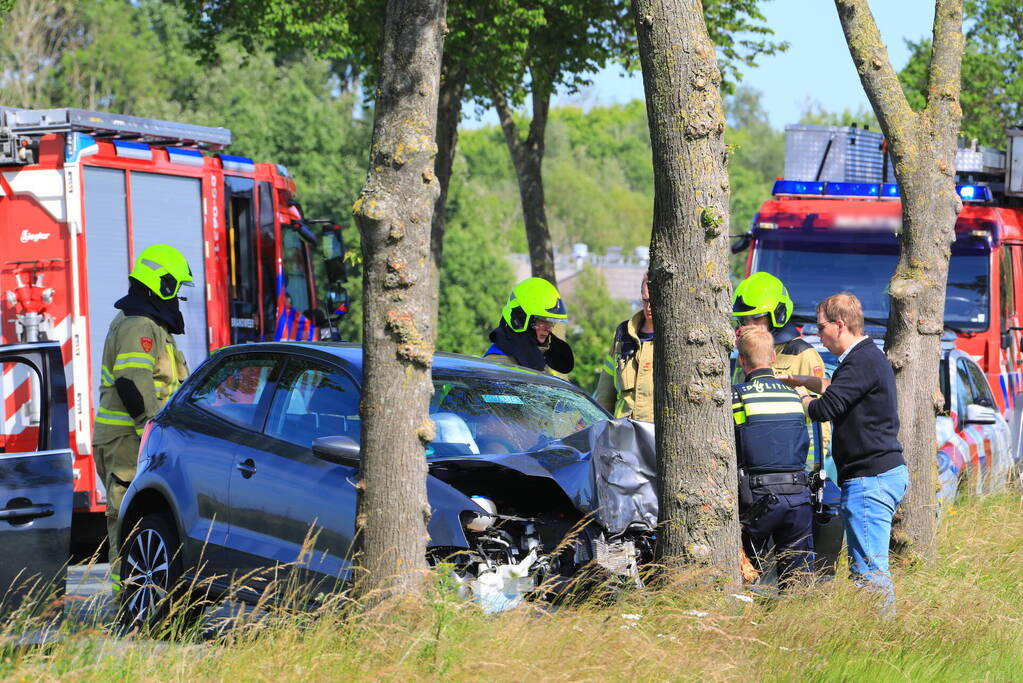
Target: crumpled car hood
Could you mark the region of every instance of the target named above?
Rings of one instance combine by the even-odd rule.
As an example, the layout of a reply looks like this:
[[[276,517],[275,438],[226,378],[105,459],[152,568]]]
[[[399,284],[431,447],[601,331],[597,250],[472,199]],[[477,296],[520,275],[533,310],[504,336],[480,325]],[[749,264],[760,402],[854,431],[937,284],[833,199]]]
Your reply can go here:
[[[612,537],[638,524],[653,531],[657,523],[658,507],[656,484],[656,463],[653,424],[622,418],[596,423],[567,437],[552,442],[539,451],[528,453],[434,456],[428,464],[469,469],[505,468],[528,476],[552,479],[581,513],[590,514]]]

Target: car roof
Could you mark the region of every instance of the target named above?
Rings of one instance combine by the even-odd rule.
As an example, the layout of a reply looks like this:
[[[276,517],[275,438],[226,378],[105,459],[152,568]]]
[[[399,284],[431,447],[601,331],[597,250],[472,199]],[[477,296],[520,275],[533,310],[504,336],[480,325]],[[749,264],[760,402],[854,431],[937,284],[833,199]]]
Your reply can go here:
[[[445,352],[435,352],[433,359],[433,373],[441,375],[470,375],[494,378],[500,378],[569,387],[579,390],[576,386],[564,380],[520,366],[492,361],[476,357]],[[235,345],[222,348],[218,353],[245,353],[270,352],[291,355],[302,355],[339,360],[353,374],[361,378],[363,361],[362,345],[358,343],[334,342],[261,342]]]

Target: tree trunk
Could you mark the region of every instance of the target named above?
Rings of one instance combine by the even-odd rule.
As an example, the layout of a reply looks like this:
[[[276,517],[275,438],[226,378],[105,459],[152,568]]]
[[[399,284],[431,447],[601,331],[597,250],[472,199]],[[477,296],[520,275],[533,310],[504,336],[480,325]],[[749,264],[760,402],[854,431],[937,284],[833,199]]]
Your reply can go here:
[[[542,166],[545,149],[545,133],[551,95],[549,88],[537,87],[534,73],[534,87],[531,95],[533,114],[527,139],[522,141],[512,114],[511,106],[501,92],[494,90],[493,99],[514,167],[520,190],[520,198],[528,243],[532,275],[543,278],[557,286],[552,242],[546,216]]]
[[[652,145],[655,185],[654,218],[651,244],[650,287],[657,328],[654,399],[659,482],[660,524],[657,552],[662,562],[709,568],[723,579],[738,582],[739,527],[737,517],[737,473],[729,398],[728,358],[734,339],[730,326],[729,254],[727,241],[728,191],[723,112],[720,91],[721,77],[699,0],[633,0]]]
[[[917,114],[909,107],[866,0],[836,0],[836,6],[856,68],[888,142],[902,198],[902,225],[899,263],[890,284],[891,305],[885,352],[895,370],[901,441],[911,480],[895,525],[896,551],[927,561],[936,556],[936,467],[935,414],[941,405],[938,374],[948,263],[956,219],[962,206],[955,187],[956,144],[961,116],[959,102],[962,49],[962,0],[936,0],[933,42],[926,108]]]
[[[446,203],[456,149],[463,95],[467,79],[466,67],[461,61],[446,58],[442,72],[438,106],[437,141],[437,157],[435,163],[435,171],[439,186],[439,192],[434,208],[431,237],[431,250],[435,271],[439,276],[443,255],[443,240],[446,222]]]
[[[394,593],[408,593],[420,591],[426,560],[427,526],[430,512],[426,491],[425,445],[432,439],[434,427],[427,414],[432,388],[430,373],[434,348],[436,294],[431,277],[431,218],[439,188],[434,170],[438,93],[446,7],[446,0],[388,0],[369,168],[365,186],[352,209],[362,236],[364,267],[364,318],[361,464],[358,506],[358,565],[365,571],[356,585],[361,595],[375,601]]]

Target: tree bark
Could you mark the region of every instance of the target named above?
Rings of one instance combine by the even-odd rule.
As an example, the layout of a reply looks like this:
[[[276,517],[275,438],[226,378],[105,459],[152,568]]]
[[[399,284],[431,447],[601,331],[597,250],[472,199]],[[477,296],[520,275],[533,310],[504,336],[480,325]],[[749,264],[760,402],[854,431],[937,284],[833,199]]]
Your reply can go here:
[[[364,264],[364,322],[361,462],[358,507],[358,564],[364,571],[356,585],[360,595],[373,601],[398,593],[419,592],[426,564],[427,524],[430,512],[426,491],[425,445],[433,438],[434,427],[428,416],[435,331],[436,290],[431,277],[430,235],[432,214],[439,189],[434,169],[439,79],[446,11],[446,0],[388,0],[368,176],[353,210],[362,238]]]
[[[936,556],[936,494],[937,490],[935,416],[941,404],[938,376],[948,264],[955,223],[962,206],[955,187],[956,143],[962,114],[959,103],[961,62],[964,42],[961,31],[963,15],[962,0],[936,0],[931,63],[929,67],[927,104],[922,112],[913,112],[906,99],[866,0],[836,0],[836,7],[854,63],[889,146],[902,198],[902,224],[899,261],[890,285],[891,304],[885,351],[895,370],[900,426],[899,436],[910,473],[910,482],[893,535],[897,552],[927,561]]]
[[[552,243],[546,214],[542,167],[545,150],[545,133],[551,95],[550,89],[537,84],[535,72],[531,97],[533,114],[527,138],[522,140],[512,114],[512,109],[504,94],[497,89],[493,89],[493,99],[515,171],[520,191],[520,198],[528,243],[532,275],[543,278],[557,286]]]
[[[730,328],[729,254],[727,240],[729,190],[724,139],[724,119],[720,91],[721,77],[699,0],[633,0],[646,98],[654,166],[655,194],[650,270],[650,286],[658,340],[655,346],[654,400],[659,481],[660,525],[657,551],[662,562],[708,568],[726,580],[738,582],[739,527],[737,517],[737,478],[733,427],[729,403],[728,357],[735,339]]]

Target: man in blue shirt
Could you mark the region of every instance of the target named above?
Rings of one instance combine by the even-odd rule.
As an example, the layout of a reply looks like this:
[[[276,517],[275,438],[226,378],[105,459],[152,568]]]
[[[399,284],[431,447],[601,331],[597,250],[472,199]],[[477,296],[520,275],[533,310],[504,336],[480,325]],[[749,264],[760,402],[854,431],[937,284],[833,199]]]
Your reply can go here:
[[[889,570],[889,547],[892,519],[908,485],[908,474],[898,436],[899,424],[894,373],[888,360],[872,339],[864,335],[863,311],[859,301],[853,294],[835,294],[817,305],[817,324],[821,341],[838,358],[839,363],[830,380],[804,375],[783,375],[778,378],[790,386],[802,386],[821,394],[819,398],[803,397],[809,417],[817,421],[832,421],[832,454],[838,468],[839,484],[842,491],[841,510],[845,526],[851,573],[859,585],[872,587],[882,594],[886,608],[892,610],[894,603],[894,588]]]

